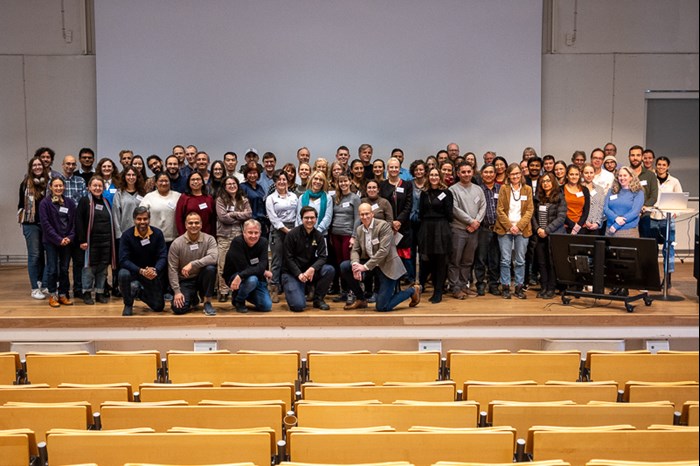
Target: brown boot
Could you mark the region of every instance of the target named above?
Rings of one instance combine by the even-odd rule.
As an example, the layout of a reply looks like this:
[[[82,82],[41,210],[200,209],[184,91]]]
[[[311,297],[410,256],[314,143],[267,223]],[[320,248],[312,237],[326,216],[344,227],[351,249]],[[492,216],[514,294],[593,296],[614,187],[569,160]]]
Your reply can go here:
[[[280,302],[279,293],[279,286],[277,285],[270,285],[270,291],[271,299],[272,303],[278,303]]]

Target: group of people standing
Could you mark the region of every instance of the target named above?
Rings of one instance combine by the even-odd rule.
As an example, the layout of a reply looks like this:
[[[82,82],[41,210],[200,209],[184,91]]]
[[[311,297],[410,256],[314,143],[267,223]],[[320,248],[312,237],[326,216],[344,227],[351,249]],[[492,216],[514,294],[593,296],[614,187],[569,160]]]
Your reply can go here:
[[[308,148],[297,150],[297,164],[288,163],[278,170],[274,153],[264,153],[261,165],[256,149],[247,150],[242,168],[234,151],[210,164],[209,155],[193,146],[176,146],[165,160],[154,154],[146,162],[153,175],[147,176],[143,159],[127,149],[119,153],[120,171],[110,158],[101,158],[93,170],[94,154],[89,148],[63,158],[60,172],[53,169],[54,151],[41,147],[30,161],[19,191],[19,218],[27,244],[29,277],[34,299],[48,298],[49,306],[71,305],[69,267],[73,262],[73,299],[81,297],[85,304],[108,303],[111,271],[111,295],[124,297],[124,315],[132,315],[134,299],[139,298],[153,310],[162,311],[169,300],[176,315],[188,312],[202,302],[206,314],[215,315],[212,299],[231,301],[236,311],[269,311],[283,293],[290,311],[302,311],[309,301],[314,308],[329,310],[325,295],[331,294],[348,309],[362,309],[375,302],[375,310],[388,311],[407,299],[416,307],[429,280],[433,285],[432,303],[439,303],[447,293],[457,300],[487,293],[524,299],[529,285],[540,283],[539,298],[553,298],[556,284],[548,238],[553,234],[657,235],[665,226],[653,208],[660,190],[680,190],[680,183],[668,173],[669,159],[652,157],[656,174],[647,167],[648,151],[636,145],[629,149],[629,166],[617,167],[616,155],[609,146],[592,150],[589,164],[583,151],[575,151],[569,165],[550,156],[538,157],[533,148],[525,148],[520,163],[510,163],[489,150],[479,168],[474,153],[460,154],[458,144],[450,143],[445,150],[404,167],[404,152],[397,147],[386,161],[372,158],[373,146],[362,144],[354,161],[347,146],[338,147],[334,162],[319,157],[312,162]]]

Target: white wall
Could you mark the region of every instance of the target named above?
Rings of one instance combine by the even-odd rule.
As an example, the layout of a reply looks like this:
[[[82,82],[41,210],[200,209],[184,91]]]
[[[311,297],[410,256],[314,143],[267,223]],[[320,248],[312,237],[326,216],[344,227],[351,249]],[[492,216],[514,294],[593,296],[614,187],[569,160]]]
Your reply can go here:
[[[644,89],[698,90],[698,2],[689,0],[615,0],[579,0],[578,5],[576,41],[566,46],[566,34],[573,34],[574,0],[552,0],[552,53],[544,53],[542,65],[542,144],[537,151],[567,158],[576,149],[589,150],[612,139],[624,153],[631,144],[644,143]],[[28,159],[39,145],[51,145],[60,156],[77,151],[81,146],[96,146],[95,63],[94,56],[83,56],[84,44],[81,0],[64,0],[66,29],[72,30],[72,42],[67,44],[62,35],[60,3],[56,0],[3,0],[0,21],[0,139],[0,189],[3,193],[0,216],[7,221],[0,223],[0,255],[25,254],[23,239],[15,221],[17,190]],[[470,150],[468,142],[461,142],[462,150]]]

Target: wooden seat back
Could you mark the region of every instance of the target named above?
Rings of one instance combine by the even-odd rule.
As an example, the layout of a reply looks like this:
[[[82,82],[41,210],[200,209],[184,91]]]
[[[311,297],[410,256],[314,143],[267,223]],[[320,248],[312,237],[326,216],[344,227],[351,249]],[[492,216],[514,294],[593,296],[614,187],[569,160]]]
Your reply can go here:
[[[303,399],[308,400],[341,401],[349,401],[375,399],[385,403],[391,403],[396,400],[441,401],[447,402],[455,400],[455,384],[444,384],[442,385],[428,385],[422,386],[418,385],[390,386],[385,385],[356,387],[308,386],[302,386]]]
[[[684,403],[681,409],[681,423],[688,426],[693,426],[697,427],[699,424],[698,415],[699,417],[699,401],[688,401]]]
[[[432,403],[405,405],[394,404],[364,405],[341,404],[337,405],[327,404],[320,405],[299,403],[297,407],[297,425],[301,427],[336,428],[368,427],[382,425],[388,425],[393,427],[398,431],[406,431],[413,426],[466,427],[476,427],[478,406],[474,404],[444,403]]]
[[[698,431],[660,431],[646,430],[611,431],[539,431],[533,433],[533,460],[561,459],[568,462],[573,466],[584,466],[590,460],[599,458],[640,461],[671,461],[696,460],[698,456]]]
[[[47,450],[53,464],[64,465],[91,462],[104,466],[122,466],[126,463],[207,464],[215,464],[237,462],[251,462],[258,465],[268,465],[272,456],[269,434],[261,433],[166,433],[132,434],[113,434],[97,432],[82,434],[53,434],[48,437]]]
[[[9,429],[20,429],[24,428],[32,430],[35,434],[37,442],[45,441],[47,430],[55,428],[87,429],[87,411],[85,406],[2,406],[0,409],[0,430]]]
[[[160,362],[157,354],[120,354],[86,355],[81,354],[71,355],[62,355],[36,354],[28,353],[26,357],[27,371],[29,379],[32,383],[46,383],[56,388],[60,383],[94,384],[101,384],[126,382],[130,384],[133,390],[137,390],[141,383],[153,382],[157,377],[157,369]]]
[[[169,376],[172,382],[177,383],[207,381],[211,382],[216,386],[220,386],[225,382],[270,383],[293,383],[298,379],[299,357],[294,353],[263,353],[241,354],[176,353],[168,353]]]
[[[405,353],[363,354],[341,353],[308,353],[309,378],[312,382],[333,383],[360,382],[372,382],[379,385],[389,382],[431,382],[439,379],[440,353]]]
[[[698,466],[698,460],[688,461],[658,461],[654,462],[644,461],[633,461],[617,460],[599,459],[595,459],[586,463],[586,466]]]
[[[30,442],[30,434],[27,432],[24,433],[19,430],[0,430],[0,466],[7,466],[28,465],[30,460],[31,453]]]
[[[390,461],[407,461],[417,466],[429,466],[440,460],[504,463],[512,460],[514,438],[512,432],[491,432],[481,433],[477,432],[391,432],[353,433],[290,433],[290,460],[298,462],[336,464],[359,463],[372,463]]]
[[[557,380],[574,382],[579,379],[580,363],[580,355],[576,353],[545,353],[470,353],[448,352],[448,364],[450,372],[450,377],[459,387],[469,380],[501,382],[524,380],[533,380],[539,384],[543,384],[549,380]]]
[[[204,400],[235,401],[250,401],[280,399],[285,403],[285,412],[293,408],[294,385],[290,384],[275,386],[247,387],[168,387],[168,384],[157,384],[159,385],[142,386],[140,390],[140,398],[142,402],[148,402],[172,400],[185,400],[191,405],[195,405]]]
[[[625,384],[624,395],[623,399],[627,402],[642,402],[668,400],[672,402],[677,410],[680,410],[685,402],[700,399],[700,387],[697,383],[693,384],[679,384],[659,382],[653,383],[644,383],[631,381]]]
[[[85,401],[90,404],[92,412],[99,412],[101,404],[108,401],[129,401],[127,387],[113,387],[111,388],[46,388],[29,390],[20,388],[14,389],[4,389],[0,390],[0,405],[10,402],[49,403],[57,403],[66,402]]]
[[[699,381],[698,352],[659,354],[621,353],[591,353],[588,357],[588,362],[591,380],[614,380],[618,382],[620,389],[624,389],[627,381],[663,382],[686,381]]]
[[[19,354],[15,352],[0,352],[0,385],[13,384],[17,379],[17,371],[21,368]]]

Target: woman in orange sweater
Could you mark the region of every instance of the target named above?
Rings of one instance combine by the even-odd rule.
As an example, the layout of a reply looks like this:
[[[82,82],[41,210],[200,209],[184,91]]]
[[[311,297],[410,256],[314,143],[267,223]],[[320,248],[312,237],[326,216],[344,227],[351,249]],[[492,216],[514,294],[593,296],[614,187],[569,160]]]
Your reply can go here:
[[[578,234],[581,229],[587,220],[590,206],[590,193],[587,187],[582,184],[581,169],[576,165],[572,164],[567,167],[565,178],[566,182],[562,188],[567,207],[567,216],[565,222],[566,231],[570,234]]]

